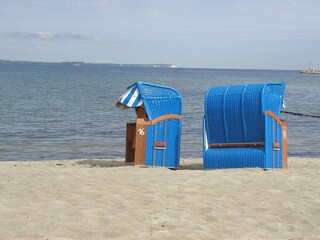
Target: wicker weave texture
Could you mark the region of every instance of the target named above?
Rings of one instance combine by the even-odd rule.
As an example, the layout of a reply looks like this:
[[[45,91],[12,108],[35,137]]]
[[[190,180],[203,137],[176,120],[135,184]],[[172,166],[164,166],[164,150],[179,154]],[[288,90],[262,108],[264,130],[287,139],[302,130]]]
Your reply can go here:
[[[278,83],[272,82],[271,83],[212,87],[206,93],[204,105],[205,117],[204,121],[206,141],[210,144],[247,143],[262,142],[266,142],[266,131],[275,131],[279,126],[270,126],[266,130],[265,115],[265,111],[270,110],[279,116],[284,94],[285,85],[281,82]],[[266,156],[266,154],[275,154],[272,150],[266,152],[266,148],[240,148],[218,149],[209,149],[204,149],[204,168],[211,168],[248,167],[263,167],[270,166],[270,163],[266,160],[270,160],[270,156]],[[273,134],[278,134],[282,130],[277,130],[278,132]]]
[[[149,120],[152,120],[160,116],[168,114],[176,114],[181,115],[182,111],[182,99],[180,94],[174,89],[169,87],[151,84],[140,82],[136,82],[143,101]]]
[[[180,149],[181,127],[181,119],[166,119],[168,120],[161,121],[154,125],[148,126],[147,135],[146,158],[146,166],[171,167],[175,168],[179,167],[180,159]],[[155,146],[155,142],[162,142],[166,143],[166,147],[159,147]]]

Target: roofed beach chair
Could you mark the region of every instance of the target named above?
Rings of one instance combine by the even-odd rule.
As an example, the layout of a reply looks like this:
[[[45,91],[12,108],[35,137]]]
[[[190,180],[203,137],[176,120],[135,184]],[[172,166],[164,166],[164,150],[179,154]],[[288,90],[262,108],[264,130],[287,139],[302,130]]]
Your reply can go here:
[[[269,82],[271,83],[213,87],[208,90],[205,97],[204,106],[205,115],[203,122],[203,159],[204,169],[231,168],[251,168],[255,167],[264,168],[287,168],[287,127],[285,122],[279,119],[281,107],[283,103],[285,84],[282,82]]]
[[[118,100],[116,106],[119,108],[135,108],[137,116],[135,123],[127,123],[126,140],[126,162],[132,162],[136,165],[141,165],[174,168],[178,168],[180,160],[180,150],[181,128],[182,99],[180,94],[174,89],[169,87],[140,82],[136,82],[127,88],[127,90]]]

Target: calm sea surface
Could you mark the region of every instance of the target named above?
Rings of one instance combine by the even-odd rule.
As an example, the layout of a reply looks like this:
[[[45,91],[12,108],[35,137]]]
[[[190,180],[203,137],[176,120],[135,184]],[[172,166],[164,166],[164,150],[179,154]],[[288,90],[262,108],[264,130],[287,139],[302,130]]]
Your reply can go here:
[[[181,157],[202,157],[202,134],[203,100],[206,90],[212,86],[255,83],[274,81],[285,81],[287,86],[285,98],[288,111],[316,115],[320,115],[320,75],[310,75],[300,74],[296,71],[248,70],[160,68],[130,67],[115,67],[95,64],[76,66],[70,63],[57,64],[39,63],[22,64],[14,63],[8,64],[0,63],[0,160],[24,160],[102,158],[111,158],[124,157],[125,147],[125,130],[126,122],[134,121],[135,115],[134,110],[120,110],[115,107],[116,100],[125,91],[127,86],[137,81],[141,81],[170,86],[178,90],[183,98],[183,119],[181,153]],[[320,118],[303,117],[283,113],[281,117],[288,122],[289,156],[320,157]]]

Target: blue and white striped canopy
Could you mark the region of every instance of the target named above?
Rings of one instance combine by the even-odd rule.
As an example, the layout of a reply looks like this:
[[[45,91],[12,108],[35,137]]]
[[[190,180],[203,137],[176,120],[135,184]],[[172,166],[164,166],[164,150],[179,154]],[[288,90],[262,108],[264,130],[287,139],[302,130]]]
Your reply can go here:
[[[118,100],[116,104],[117,107],[123,109],[131,108],[135,108],[140,106],[144,104],[143,103],[141,96],[139,92],[138,86],[135,84],[133,85],[131,85],[127,90]]]

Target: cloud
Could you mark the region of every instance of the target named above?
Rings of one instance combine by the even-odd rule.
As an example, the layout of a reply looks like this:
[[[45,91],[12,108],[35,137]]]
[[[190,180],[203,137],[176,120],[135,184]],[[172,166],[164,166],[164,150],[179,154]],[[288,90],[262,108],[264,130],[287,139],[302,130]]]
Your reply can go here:
[[[53,39],[53,34],[49,32],[38,32],[37,35],[38,38],[44,40]]]
[[[91,36],[80,34],[54,34],[50,32],[37,32],[33,33],[23,32],[12,32],[10,33],[4,33],[0,34],[0,38],[5,39],[17,40],[19,41],[23,40],[42,41],[64,41],[68,40],[79,41],[84,41],[94,43],[101,43],[105,42],[103,38],[95,36]]]
[[[150,17],[153,18],[159,18],[163,17],[163,16],[160,10],[156,9],[153,9],[153,10],[149,12]]]

